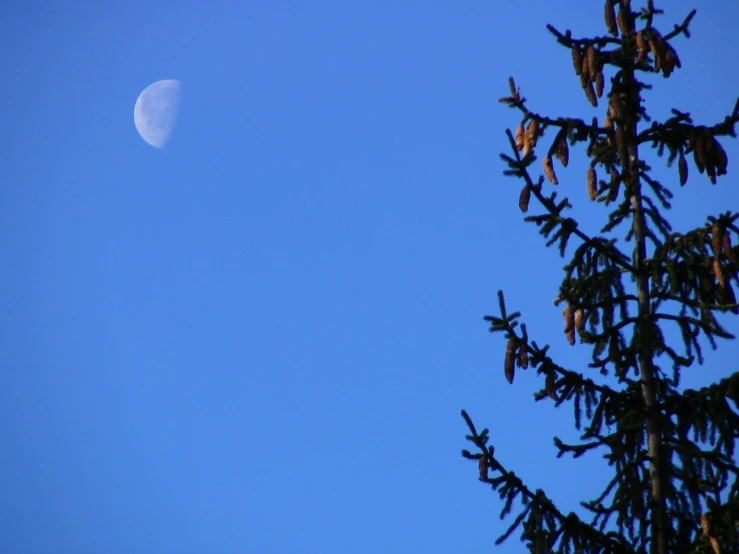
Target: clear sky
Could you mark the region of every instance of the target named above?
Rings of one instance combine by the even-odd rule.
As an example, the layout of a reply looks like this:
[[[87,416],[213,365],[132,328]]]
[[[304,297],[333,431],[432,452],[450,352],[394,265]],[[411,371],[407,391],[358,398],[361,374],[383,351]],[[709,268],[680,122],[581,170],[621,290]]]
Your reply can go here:
[[[489,335],[482,317],[497,310],[496,290],[505,289],[510,309],[521,310],[531,335],[567,367],[585,367],[589,351],[566,345],[559,308],[552,307],[564,265],[517,209],[520,182],[502,177],[498,153],[508,148],[503,129],[517,125],[517,115],[498,103],[512,74],[537,112],[590,118],[604,111],[588,106],[568,54],[544,29],[547,22],[580,36],[604,32],[601,1],[464,2],[173,2],[8,2],[0,19],[1,114],[0,173],[0,551],[7,554],[184,553],[447,553],[488,551],[504,527],[498,520],[499,502],[477,479],[476,465],[461,458],[466,428],[458,410],[465,407],[480,427],[489,425],[499,458],[533,488],[544,487],[565,512],[600,490],[604,473],[597,459],[555,460],[551,437],[573,438],[571,409],[531,399],[543,383],[529,370],[508,386],[503,375],[504,338]],[[684,67],[647,96],[670,100],[651,111],[665,117],[671,107],[692,111],[698,123],[713,124],[730,112],[739,93],[737,2],[683,0],[664,3],[663,29],[668,30],[698,4],[692,38],[675,41]],[[714,187],[694,170],[675,200],[674,221],[678,231],[700,225],[708,214],[739,209],[739,142],[725,140],[730,174]],[[182,82],[180,121],[167,147],[158,151],[139,138],[133,123],[133,104],[144,87],[163,78]],[[560,193],[570,196],[586,230],[599,230],[605,209],[587,202],[583,157],[573,151],[569,170],[558,169]],[[699,386],[738,369],[739,347],[731,345],[710,356],[707,366],[685,372],[686,385]],[[676,186],[676,170],[653,158],[659,176]],[[515,537],[497,552],[520,552]]]

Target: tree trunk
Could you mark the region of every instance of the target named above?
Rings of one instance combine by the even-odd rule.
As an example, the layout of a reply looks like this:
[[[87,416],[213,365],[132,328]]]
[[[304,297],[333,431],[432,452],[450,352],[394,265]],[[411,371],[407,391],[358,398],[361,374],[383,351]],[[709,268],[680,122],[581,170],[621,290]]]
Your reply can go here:
[[[631,194],[632,220],[634,235],[634,264],[638,303],[637,350],[641,381],[641,390],[645,408],[647,439],[648,445],[652,527],[651,554],[668,554],[667,535],[668,528],[665,492],[665,477],[659,404],[656,391],[653,360],[654,352],[654,342],[651,338],[653,321],[651,315],[649,284],[649,274],[645,263],[647,255],[646,240],[646,226],[638,167],[637,122],[640,93],[634,83],[633,68],[623,71],[627,76],[629,93],[625,112],[630,121],[627,135],[629,160],[622,162],[622,169],[626,184]]]

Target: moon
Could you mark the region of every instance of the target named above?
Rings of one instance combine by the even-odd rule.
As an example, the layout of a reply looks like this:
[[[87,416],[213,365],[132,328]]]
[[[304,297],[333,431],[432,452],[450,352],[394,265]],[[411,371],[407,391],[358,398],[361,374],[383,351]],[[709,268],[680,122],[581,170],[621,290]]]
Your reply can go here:
[[[144,141],[156,148],[163,148],[169,140],[175,127],[179,111],[180,97],[180,83],[176,80],[160,80],[146,87],[138,97],[134,109],[134,122],[137,130]]]

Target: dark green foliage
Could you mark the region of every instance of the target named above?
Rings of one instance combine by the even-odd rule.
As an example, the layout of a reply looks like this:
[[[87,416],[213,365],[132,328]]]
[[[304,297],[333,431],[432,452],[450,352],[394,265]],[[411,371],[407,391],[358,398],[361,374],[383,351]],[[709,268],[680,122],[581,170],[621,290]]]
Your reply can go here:
[[[531,488],[496,459],[487,428],[478,433],[467,412],[462,412],[477,452],[463,451],[464,456],[479,462],[483,456],[487,473],[480,479],[498,493],[503,505],[500,518],[511,517],[510,525],[497,543],[517,534],[532,553],[739,553],[739,469],[735,461],[735,442],[739,434],[739,372],[698,391],[679,389],[681,372],[703,362],[703,347],[735,338],[719,321],[718,314],[738,314],[739,260],[739,214],[728,212],[709,218],[702,227],[683,233],[674,231],[665,214],[672,206],[675,191],[688,181],[688,156],[697,170],[690,183],[705,179],[714,184],[727,173],[727,157],[717,137],[735,136],[734,128],[739,119],[739,100],[730,115],[716,125],[695,125],[689,114],[673,109],[671,118],[661,122],[648,115],[641,92],[652,87],[642,80],[651,72],[668,77],[681,65],[674,44],[676,38],[689,35],[688,26],[696,11],[663,36],[653,24],[658,11],[651,0],[637,13],[627,0],[606,0],[605,19],[609,35],[579,39],[548,26],[558,42],[584,59],[575,63],[588,99],[593,103],[591,83],[610,77],[602,102],[608,112],[603,125],[574,118],[546,117],[531,111],[511,77],[510,95],[500,100],[523,115],[517,136],[507,130],[512,153],[500,155],[508,167],[503,173],[515,178],[525,186],[520,209],[529,212],[529,198],[536,201],[541,211],[523,219],[538,226],[547,246],[556,246],[562,257],[569,256],[555,304],[564,304],[566,340],[591,349],[589,368],[583,372],[558,365],[530,336],[519,312],[507,314],[503,293],[499,291],[499,316],[486,316],[491,332],[502,332],[515,350],[518,366],[535,368],[545,387],[534,395],[536,400],[551,398],[556,405],[571,404],[581,442],[568,444],[554,437],[558,456],[580,457],[598,450],[613,470],[613,478],[596,498],[580,503],[592,516],[589,522],[560,511],[544,491]],[[591,163],[586,183],[594,206],[610,209],[599,236],[589,236],[567,212],[572,206],[567,198],[545,190],[549,185],[542,176],[532,177],[537,148],[566,167],[572,147],[582,145]],[[663,183],[653,178],[640,150],[648,149],[680,167],[674,183]],[[673,327],[679,333],[678,345],[665,334]],[[595,174],[610,176],[596,182]]]

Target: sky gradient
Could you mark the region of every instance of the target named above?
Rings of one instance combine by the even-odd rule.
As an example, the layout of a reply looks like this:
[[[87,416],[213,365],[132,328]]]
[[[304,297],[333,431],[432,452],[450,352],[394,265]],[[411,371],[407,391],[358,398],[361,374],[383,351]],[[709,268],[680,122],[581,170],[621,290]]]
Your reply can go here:
[[[564,263],[522,219],[517,203],[521,182],[503,177],[498,152],[509,150],[504,130],[518,124],[517,115],[497,102],[513,74],[533,110],[557,116],[602,117],[604,110],[587,104],[568,54],[544,28],[548,22],[579,37],[605,32],[601,3],[579,2],[270,2],[42,2],[5,5],[0,23],[1,108],[0,232],[0,552],[11,554],[178,553],[447,553],[488,551],[506,527],[498,521],[499,501],[478,481],[476,465],[461,458],[466,428],[458,412],[465,407],[479,427],[489,426],[498,457],[534,488],[543,487],[565,512],[599,492],[605,474],[599,459],[555,460],[551,437],[573,438],[571,409],[531,398],[543,384],[531,370],[507,385],[503,373],[504,338],[488,335],[483,316],[497,312],[496,290],[504,289],[510,310],[520,310],[534,341],[553,344],[552,355],[564,366],[585,368],[589,350],[566,345],[560,310],[552,306]],[[739,93],[737,3],[710,1],[700,4],[690,38],[674,42],[684,67],[668,80],[655,76],[651,114],[664,118],[672,107],[691,112],[697,123],[714,124],[731,111]],[[691,180],[676,193],[672,218],[676,231],[702,225],[707,215],[739,208],[739,142],[724,139],[730,173],[713,186],[691,166]],[[133,106],[143,88],[160,79],[179,79],[183,88],[178,127],[164,150],[153,149],[135,133]],[[568,170],[557,169],[560,193],[570,197],[585,230],[598,231],[606,210],[587,201],[584,156],[573,148]],[[707,356],[707,365],[684,372],[685,386],[698,387],[737,370],[738,346],[732,343]],[[661,29],[669,30],[699,2],[664,2]],[[663,182],[677,185],[677,171],[650,157]],[[521,552],[516,536],[496,552]]]

